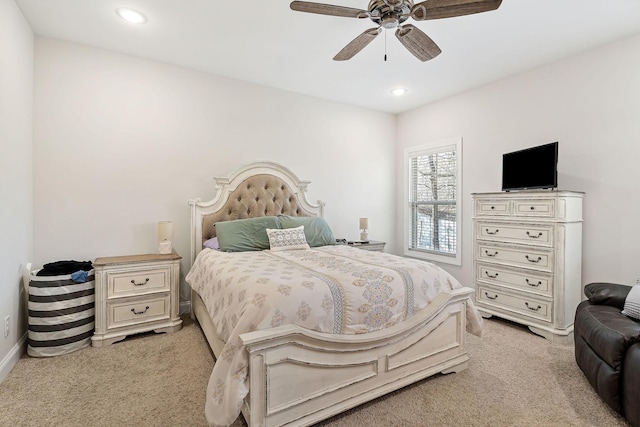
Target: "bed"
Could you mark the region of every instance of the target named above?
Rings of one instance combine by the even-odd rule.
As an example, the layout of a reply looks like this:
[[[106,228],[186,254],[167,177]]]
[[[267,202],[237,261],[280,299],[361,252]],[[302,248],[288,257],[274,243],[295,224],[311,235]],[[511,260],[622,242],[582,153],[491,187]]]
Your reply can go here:
[[[186,278],[191,287],[191,313],[200,325],[216,359],[207,391],[205,410],[210,425],[230,425],[241,411],[249,427],[306,426],[437,373],[453,373],[467,368],[469,358],[466,350],[465,331],[480,334],[483,322],[470,299],[474,290],[462,286],[447,273],[430,263],[339,245],[312,244],[309,249],[277,251],[274,239],[270,250],[231,253],[202,247],[231,224],[267,221],[279,218],[310,224],[323,217],[324,203],[309,203],[305,194],[309,181],[301,181],[290,170],[276,163],[258,162],[240,168],[228,177],[216,178],[216,195],[211,201],[191,200],[191,269]],[[300,236],[300,231],[292,227],[283,233]],[[348,286],[340,285],[342,275],[351,281]],[[273,303],[279,297],[288,304]]]

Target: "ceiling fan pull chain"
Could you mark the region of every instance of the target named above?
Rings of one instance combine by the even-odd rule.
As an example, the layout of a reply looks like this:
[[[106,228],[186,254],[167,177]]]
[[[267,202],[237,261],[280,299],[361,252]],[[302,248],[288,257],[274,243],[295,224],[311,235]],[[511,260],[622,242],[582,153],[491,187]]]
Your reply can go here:
[[[384,37],[385,43],[385,49],[384,60],[386,63],[387,59],[387,31],[385,28],[385,39]]]

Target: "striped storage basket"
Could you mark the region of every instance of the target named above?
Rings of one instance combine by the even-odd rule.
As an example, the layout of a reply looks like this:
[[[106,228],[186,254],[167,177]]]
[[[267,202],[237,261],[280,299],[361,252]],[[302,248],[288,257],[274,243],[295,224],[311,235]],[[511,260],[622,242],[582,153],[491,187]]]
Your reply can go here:
[[[89,345],[94,331],[95,313],[95,278],[93,270],[90,270],[85,283],[77,283],[72,280],[70,275],[46,276],[29,275],[28,324],[28,341],[27,352],[30,356],[39,357],[57,356],[69,353]]]

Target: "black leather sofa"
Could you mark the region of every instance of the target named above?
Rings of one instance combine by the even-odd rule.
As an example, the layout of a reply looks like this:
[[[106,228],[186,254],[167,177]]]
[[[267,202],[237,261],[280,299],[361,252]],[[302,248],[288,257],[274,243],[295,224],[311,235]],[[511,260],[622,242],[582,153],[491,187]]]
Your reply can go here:
[[[640,322],[622,314],[626,297],[630,290],[630,286],[608,283],[592,283],[584,287],[588,300],[581,302],[576,311],[574,328],[575,350],[576,362],[596,392],[609,406],[622,415],[635,427],[640,427]]]

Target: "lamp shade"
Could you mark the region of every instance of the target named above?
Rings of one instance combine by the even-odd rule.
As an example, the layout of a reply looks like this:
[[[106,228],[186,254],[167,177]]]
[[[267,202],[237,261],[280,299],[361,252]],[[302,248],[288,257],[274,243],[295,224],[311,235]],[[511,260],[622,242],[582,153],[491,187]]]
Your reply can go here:
[[[165,240],[171,241],[173,238],[173,225],[172,221],[162,221],[157,223],[158,242],[161,242]]]
[[[367,218],[360,218],[359,221],[359,228],[362,229],[369,229],[369,219]]]

